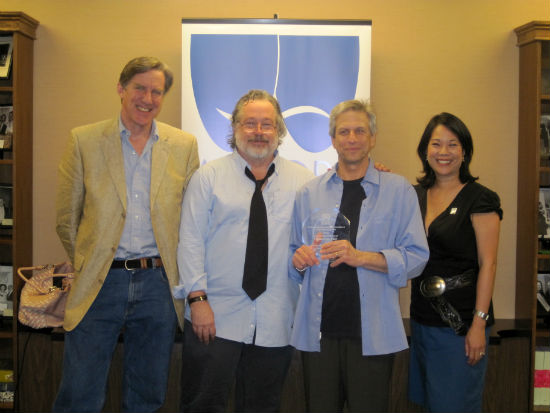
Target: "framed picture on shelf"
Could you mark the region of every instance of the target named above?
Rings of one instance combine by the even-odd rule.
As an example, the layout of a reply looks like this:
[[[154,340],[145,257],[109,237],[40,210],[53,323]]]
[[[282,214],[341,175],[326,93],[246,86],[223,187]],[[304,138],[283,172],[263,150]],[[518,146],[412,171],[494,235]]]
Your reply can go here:
[[[13,309],[13,266],[2,265],[0,268],[0,314],[7,316],[11,316]]]
[[[536,314],[537,322],[541,321],[550,327],[550,274],[546,273],[538,273],[537,276],[537,289],[536,293],[537,297],[537,304]]]
[[[0,149],[11,149],[12,145],[13,127],[13,106],[0,106]]]
[[[550,300],[550,273],[539,273],[537,276],[537,280],[540,284],[540,290],[543,294],[544,296]]]
[[[539,196],[538,219],[538,234],[539,238],[546,239],[550,239],[550,188],[542,188],[542,186],[539,190]]]
[[[540,148],[541,166],[550,166],[550,115],[541,115],[540,124]]]
[[[8,78],[11,66],[12,57],[13,41],[13,36],[2,36],[0,39],[0,78]]]
[[[13,187],[10,185],[0,184],[0,228],[5,227],[13,227],[12,194]]]

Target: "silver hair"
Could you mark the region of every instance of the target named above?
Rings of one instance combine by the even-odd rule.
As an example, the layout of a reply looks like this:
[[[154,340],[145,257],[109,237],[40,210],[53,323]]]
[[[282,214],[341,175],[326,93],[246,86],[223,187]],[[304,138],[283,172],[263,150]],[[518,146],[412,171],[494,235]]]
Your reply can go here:
[[[270,94],[264,90],[252,89],[239,99],[232,113],[231,120],[232,131],[231,135],[228,139],[228,143],[232,149],[236,149],[236,141],[235,132],[237,124],[240,120],[242,109],[248,102],[264,100],[270,102],[274,108],[276,113],[276,117],[275,121],[278,140],[278,145],[281,145],[283,136],[287,133],[286,127],[278,101]]]
[[[369,122],[369,130],[371,135],[375,135],[377,131],[376,116],[373,110],[372,106],[369,101],[357,100],[348,100],[340,103],[335,106],[332,110],[330,114],[329,123],[329,133],[332,138],[336,137],[335,136],[336,130],[336,120],[338,116],[345,112],[350,111],[362,112],[366,114]]]

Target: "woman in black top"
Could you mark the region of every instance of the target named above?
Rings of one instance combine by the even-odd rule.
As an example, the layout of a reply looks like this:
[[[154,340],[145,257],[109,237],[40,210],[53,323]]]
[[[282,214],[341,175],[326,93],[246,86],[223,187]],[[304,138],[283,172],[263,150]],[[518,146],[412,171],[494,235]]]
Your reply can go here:
[[[423,273],[412,281],[411,318],[411,341],[409,379],[409,398],[433,412],[481,412],[489,328],[494,322],[491,298],[495,279],[499,231],[502,214],[498,194],[475,182],[477,178],[470,175],[469,166],[473,152],[473,145],[470,133],[462,121],[452,114],[441,113],[430,120],[420,141],[417,151],[423,165],[423,176],[418,179],[417,191],[430,251],[430,258]],[[443,281],[446,291],[441,295]]]

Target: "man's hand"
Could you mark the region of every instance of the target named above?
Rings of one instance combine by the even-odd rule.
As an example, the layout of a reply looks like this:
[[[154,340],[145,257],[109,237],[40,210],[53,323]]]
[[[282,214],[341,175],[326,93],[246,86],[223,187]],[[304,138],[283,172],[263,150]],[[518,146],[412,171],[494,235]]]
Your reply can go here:
[[[353,247],[349,240],[338,240],[329,242],[321,246],[320,252],[322,260],[331,260],[330,267],[335,267],[343,263],[344,263],[352,267],[360,267],[384,273],[388,272],[387,262],[385,257],[381,252],[361,251]]]
[[[309,267],[317,265],[320,263],[316,255],[316,251],[322,240],[322,235],[318,234],[315,239],[312,245],[303,245],[296,250],[293,256],[292,261],[293,266],[300,271],[302,271]]]
[[[191,316],[191,320],[194,332],[197,336],[199,340],[205,344],[207,344],[215,338],[216,332],[214,314],[207,300],[203,301],[197,301],[190,304]],[[190,298],[194,297],[190,295]],[[193,295],[197,296],[198,294]]]
[[[358,267],[362,265],[360,258],[360,252],[352,246],[352,244],[347,240],[330,241],[323,245],[320,250],[322,260],[331,260],[330,266],[335,267],[343,263],[345,263],[353,267]]]

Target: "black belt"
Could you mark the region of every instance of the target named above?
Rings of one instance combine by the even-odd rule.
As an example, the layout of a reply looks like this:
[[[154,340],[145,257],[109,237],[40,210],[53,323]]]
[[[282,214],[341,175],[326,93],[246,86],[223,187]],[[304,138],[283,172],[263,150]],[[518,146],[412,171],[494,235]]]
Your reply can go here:
[[[450,277],[446,279],[436,276],[428,277],[421,281],[420,290],[421,294],[429,301],[433,309],[439,314],[440,318],[454,330],[457,335],[465,335],[468,328],[455,308],[449,303],[444,294],[445,291],[466,287],[473,284],[476,273],[475,269],[470,269],[461,274]]]
[[[132,270],[163,267],[162,261],[160,257],[152,257],[150,258],[143,258],[124,260],[114,260],[110,268],[113,269],[119,269],[123,268],[127,270]]]

